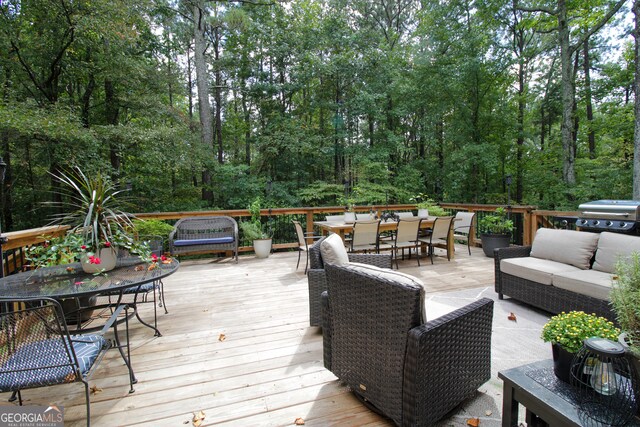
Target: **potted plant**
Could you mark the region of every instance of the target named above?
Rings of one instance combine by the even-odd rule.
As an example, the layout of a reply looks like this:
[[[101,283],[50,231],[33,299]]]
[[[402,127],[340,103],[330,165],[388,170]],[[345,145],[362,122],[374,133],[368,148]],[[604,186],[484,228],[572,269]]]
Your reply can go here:
[[[554,363],[554,372],[559,379],[569,383],[571,365],[573,357],[581,348],[585,339],[593,337],[598,337],[617,341],[621,331],[610,321],[602,317],[580,311],[572,311],[567,313],[562,313],[552,317],[543,327],[541,337],[543,341],[552,343],[552,352]]]
[[[510,246],[511,233],[514,228],[513,221],[507,217],[507,213],[504,208],[500,207],[495,210],[495,214],[486,215],[478,221],[478,226],[481,238],[483,251],[487,257],[494,257],[494,249]]]
[[[252,241],[253,247],[257,258],[267,258],[271,252],[272,242],[271,234],[266,226],[262,225],[260,212],[261,210],[261,200],[258,196],[250,205],[248,208],[252,218],[248,221],[241,221],[239,224],[245,238]]]
[[[136,245],[133,238],[127,233],[127,229],[132,229],[131,215],[121,210],[122,202],[117,198],[121,190],[117,190],[109,178],[99,173],[88,176],[83,173],[81,169],[77,167],[70,171],[52,175],[61,185],[60,194],[63,199],[60,203],[51,203],[55,206],[71,210],[54,217],[54,222],[71,226],[70,233],[79,234],[82,239],[81,251],[80,256],[83,268],[87,272],[93,273],[106,271],[115,268],[118,248],[123,246],[132,250]],[[144,252],[142,245],[136,248]]]
[[[614,276],[613,284],[609,295],[612,307],[618,323],[623,331],[621,343],[626,347],[628,352],[633,356],[633,360],[637,363],[636,368],[640,368],[638,361],[640,358],[640,254],[636,252],[632,252],[628,258],[618,260],[616,264],[616,273]]]
[[[436,202],[423,193],[420,193],[410,199],[411,201],[415,201],[418,212],[417,216],[421,218],[426,218],[430,216],[446,216],[447,212],[442,208],[438,206]]]
[[[344,221],[346,223],[353,223],[356,221],[355,206],[355,197],[353,195],[340,197],[339,204],[343,205],[345,210]]]

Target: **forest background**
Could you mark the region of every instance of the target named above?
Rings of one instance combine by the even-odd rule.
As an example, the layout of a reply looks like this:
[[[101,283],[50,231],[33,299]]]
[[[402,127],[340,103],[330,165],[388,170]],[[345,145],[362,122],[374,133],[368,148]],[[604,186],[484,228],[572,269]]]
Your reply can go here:
[[[53,175],[77,165],[86,173],[107,173],[120,188],[128,189],[132,212],[245,208],[257,196],[267,197],[268,207],[338,205],[347,193],[359,204],[406,203],[419,192],[444,202],[507,203],[507,176],[512,177],[511,201],[551,209],[575,209],[580,202],[603,198],[628,199],[633,197],[635,62],[633,8],[640,11],[639,1],[581,0],[444,1],[426,0],[298,0],[289,2],[174,0],[0,0],[0,153],[8,166],[1,192],[3,231],[43,226],[51,215],[43,203],[60,198]]]

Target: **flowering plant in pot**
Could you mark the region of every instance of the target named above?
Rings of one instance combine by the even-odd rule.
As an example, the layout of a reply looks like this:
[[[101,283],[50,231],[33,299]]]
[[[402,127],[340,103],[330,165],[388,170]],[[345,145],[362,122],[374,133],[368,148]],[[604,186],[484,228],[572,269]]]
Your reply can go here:
[[[130,215],[122,210],[123,203],[118,197],[121,191],[116,188],[109,178],[100,173],[86,175],[81,169],[76,167],[70,171],[53,174],[54,179],[60,183],[59,195],[63,201],[49,203],[67,212],[54,216],[54,222],[71,226],[70,232],[81,236],[82,240],[80,260],[85,271],[93,273],[110,270],[115,267],[118,248],[124,248],[139,253],[144,258],[149,258],[143,242],[136,243],[127,230],[133,228]]]
[[[572,311],[567,313],[564,312],[552,317],[543,327],[541,335],[542,341],[551,343],[554,362],[554,372],[562,381],[569,382],[570,368],[573,357],[581,348],[585,339],[595,337],[605,338],[610,340],[617,341],[621,331],[613,323],[605,318],[579,311]]]

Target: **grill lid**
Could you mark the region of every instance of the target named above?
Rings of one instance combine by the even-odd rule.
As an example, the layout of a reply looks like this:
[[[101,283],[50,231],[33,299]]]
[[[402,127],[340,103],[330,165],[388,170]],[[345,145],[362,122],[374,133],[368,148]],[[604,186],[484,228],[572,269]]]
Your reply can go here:
[[[640,201],[632,200],[600,200],[580,204],[579,209],[582,217],[587,218],[637,221],[640,217]]]

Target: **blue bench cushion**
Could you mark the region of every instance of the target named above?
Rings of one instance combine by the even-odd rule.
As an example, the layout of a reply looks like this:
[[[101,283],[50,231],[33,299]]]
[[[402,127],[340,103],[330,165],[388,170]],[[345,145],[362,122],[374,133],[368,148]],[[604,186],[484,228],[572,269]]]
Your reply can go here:
[[[173,243],[174,246],[180,246],[199,245],[218,244],[233,243],[235,239],[231,236],[227,237],[210,238],[196,239],[187,239],[175,240]]]
[[[29,388],[75,381],[75,374],[65,345],[60,337],[57,337],[22,345],[0,368],[0,390],[5,391]],[[72,345],[77,357],[81,374],[85,376],[102,350],[108,346],[106,339],[100,335],[72,336]]]

